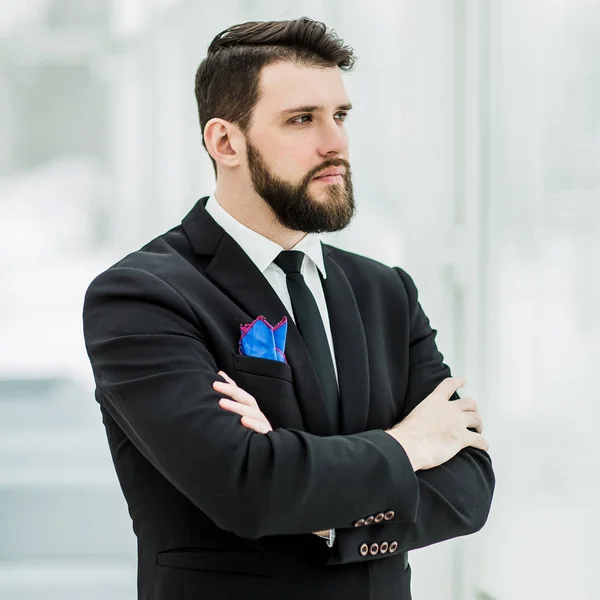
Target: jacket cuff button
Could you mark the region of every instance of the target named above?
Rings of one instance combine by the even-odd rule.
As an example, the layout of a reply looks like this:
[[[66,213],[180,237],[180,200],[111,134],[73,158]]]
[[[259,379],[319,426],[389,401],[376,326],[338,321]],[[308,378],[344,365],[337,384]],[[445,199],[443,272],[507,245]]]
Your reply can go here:
[[[370,516],[365,519],[365,525],[371,525],[374,521],[374,517],[372,516]]]
[[[355,527],[359,527],[364,525],[365,523],[365,519],[361,518],[354,522],[353,526]]]
[[[385,541],[380,544],[380,549],[379,547],[380,553],[385,554],[388,550],[389,546],[387,542],[386,543]]]
[[[359,554],[360,552],[361,556],[365,556],[368,554],[369,550],[368,544],[364,543],[360,546],[359,550]]]
[[[379,550],[379,545],[376,543],[372,543],[369,549],[370,554],[374,556],[378,554]]]
[[[390,553],[391,553],[395,552],[398,546],[398,544],[396,541],[392,541],[389,547],[389,549]]]
[[[390,520],[394,518],[395,514],[396,513],[392,510],[388,511],[387,511],[384,516],[385,520]]]

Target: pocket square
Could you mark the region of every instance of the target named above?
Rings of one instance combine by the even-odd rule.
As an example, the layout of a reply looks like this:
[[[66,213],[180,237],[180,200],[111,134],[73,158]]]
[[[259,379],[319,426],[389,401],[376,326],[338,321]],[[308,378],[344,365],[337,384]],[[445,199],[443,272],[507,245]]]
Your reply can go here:
[[[287,317],[285,316],[277,325],[273,326],[268,322],[264,316],[259,316],[252,323],[240,325],[241,335],[239,342],[239,352],[244,355],[273,360],[286,363],[285,349],[287,330]]]

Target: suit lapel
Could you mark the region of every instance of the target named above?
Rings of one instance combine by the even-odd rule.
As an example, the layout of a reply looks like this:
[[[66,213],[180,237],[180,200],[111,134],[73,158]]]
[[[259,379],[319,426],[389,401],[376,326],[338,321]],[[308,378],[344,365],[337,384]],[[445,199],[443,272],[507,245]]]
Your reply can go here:
[[[342,435],[365,431],[369,407],[369,392],[370,388],[368,359],[366,337],[362,320],[350,282],[341,267],[331,256],[331,247],[323,245],[327,278],[322,280],[329,315],[337,366],[341,399],[342,421]]]
[[[300,409],[306,430],[317,435],[326,436],[334,433],[330,427],[324,401],[315,370],[306,346],[294,322],[276,293],[264,276],[243,250],[212,218],[204,208],[207,198],[202,198],[183,221],[182,225],[197,255],[213,256],[206,269],[206,275],[237,305],[248,314],[248,323],[262,314],[272,325],[279,322],[284,315],[288,317],[288,328],[286,346],[286,357],[294,375],[294,384]]]

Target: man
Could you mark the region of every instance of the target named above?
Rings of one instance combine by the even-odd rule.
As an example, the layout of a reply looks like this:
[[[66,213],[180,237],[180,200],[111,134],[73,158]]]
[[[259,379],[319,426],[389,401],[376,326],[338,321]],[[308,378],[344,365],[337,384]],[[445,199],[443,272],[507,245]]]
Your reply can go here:
[[[353,67],[352,51],[321,23],[301,19],[287,22],[245,23],[217,35],[196,75],[196,92],[204,143],[216,170],[215,194],[199,201],[181,223],[97,276],[87,291],[84,309],[84,334],[112,456],[138,539],[138,590],[140,599],[374,599],[410,599],[409,550],[480,530],[487,519],[495,481],[476,403],[455,393],[465,382],[452,376],[434,342],[435,334],[420,306],[414,282],[406,272],[321,243],[319,233],[343,229],[355,214],[345,121],[351,108],[340,73]]]

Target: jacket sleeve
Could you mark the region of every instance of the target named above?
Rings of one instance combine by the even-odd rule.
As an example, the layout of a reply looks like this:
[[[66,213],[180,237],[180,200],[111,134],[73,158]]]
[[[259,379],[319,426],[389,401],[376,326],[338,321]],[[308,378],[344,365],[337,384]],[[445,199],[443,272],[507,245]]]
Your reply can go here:
[[[488,517],[495,485],[495,478],[490,457],[486,452],[468,446],[445,463],[435,468],[418,471],[416,475],[419,489],[417,508],[414,520],[409,522],[401,518],[359,527],[349,526],[337,529],[334,550],[329,557],[328,564],[340,564],[359,561],[379,559],[394,555],[389,553],[361,556],[359,549],[362,544],[398,543],[396,553],[415,549],[445,540],[474,533],[482,528]],[[403,419],[446,378],[451,376],[449,367],[444,364],[442,354],[438,351],[435,341],[437,331],[431,328],[429,321],[418,301],[417,289],[411,277],[401,269],[395,268],[402,280],[407,291],[410,317],[409,382],[403,405]],[[385,503],[381,503],[379,509],[387,509]],[[458,399],[459,395],[455,393],[450,400]]]
[[[244,427],[236,414],[218,407],[219,394],[212,387],[219,369],[202,333],[200,323],[188,304],[170,284],[146,270],[119,266],[106,270],[91,283],[86,294],[83,313],[84,336],[95,379],[98,399],[145,458],[174,486],[221,528],[250,539],[282,534],[298,534],[345,526],[359,515],[376,511],[381,502],[393,508],[400,521],[414,522],[418,504],[419,484],[403,448],[386,432],[378,430],[344,436],[319,437],[302,431],[279,429],[261,435]]]

